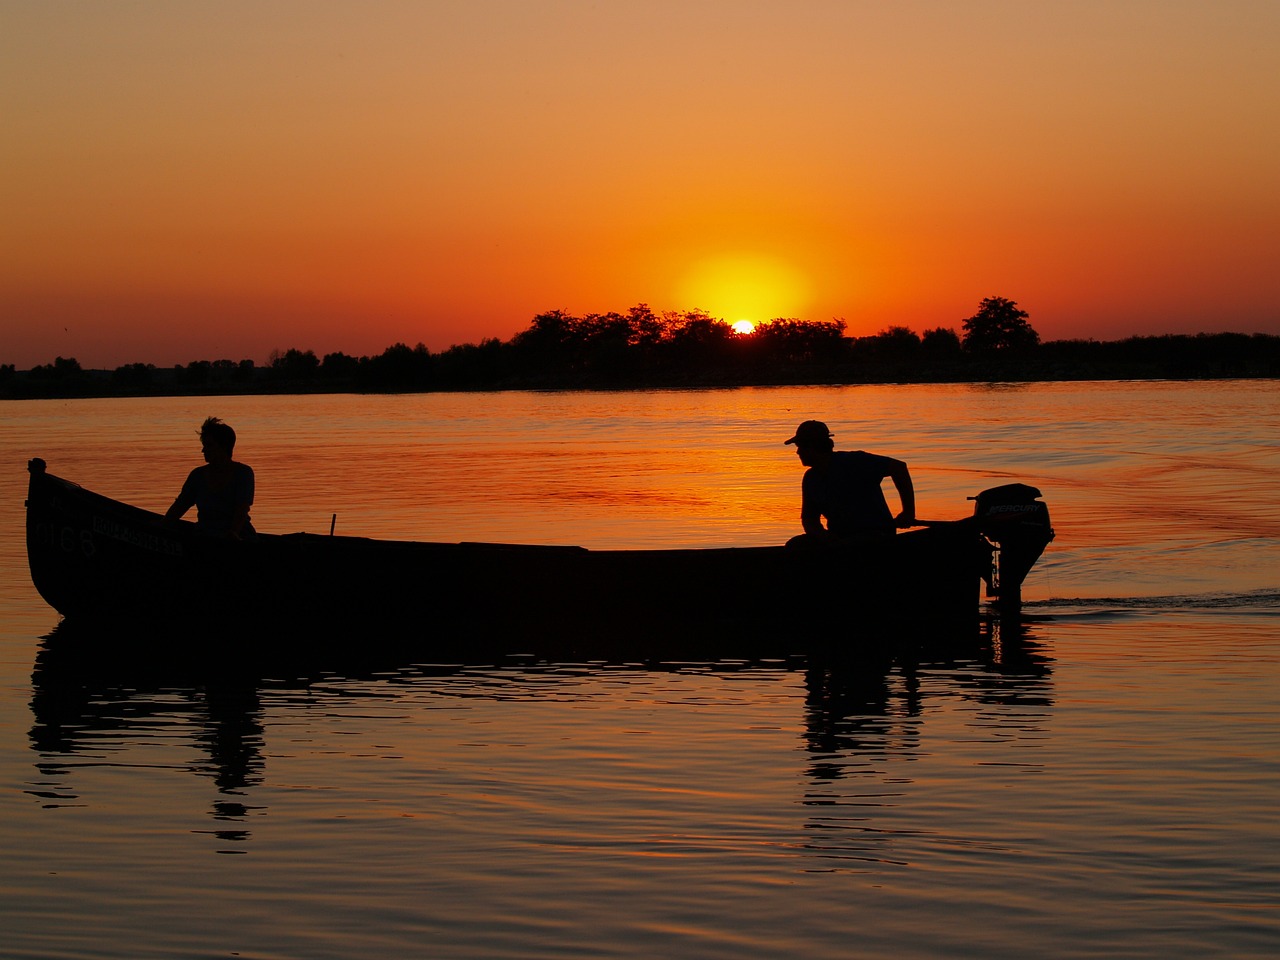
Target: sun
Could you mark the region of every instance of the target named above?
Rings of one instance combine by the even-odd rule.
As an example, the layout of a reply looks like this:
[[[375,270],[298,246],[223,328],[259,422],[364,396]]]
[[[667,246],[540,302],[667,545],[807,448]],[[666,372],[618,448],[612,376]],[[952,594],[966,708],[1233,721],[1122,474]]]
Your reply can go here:
[[[745,336],[753,333],[756,328],[756,324],[750,320],[746,319],[741,319],[731,324],[731,328],[736,334]]]
[[[758,324],[777,318],[800,318],[809,305],[810,285],[806,278],[788,262],[774,256],[758,254],[733,254],[710,257],[692,263],[680,282],[677,290],[682,308],[703,310],[732,324],[737,333],[751,333]]]

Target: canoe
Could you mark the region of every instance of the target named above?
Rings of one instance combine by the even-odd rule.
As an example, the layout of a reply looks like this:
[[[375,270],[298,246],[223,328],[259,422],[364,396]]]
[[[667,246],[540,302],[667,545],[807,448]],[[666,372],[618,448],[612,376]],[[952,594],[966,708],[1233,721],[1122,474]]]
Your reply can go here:
[[[1014,483],[978,494],[974,516],[900,533],[881,546],[802,549],[780,545],[701,549],[591,550],[578,546],[400,541],[302,533],[262,533],[246,542],[210,537],[189,521],[177,521],[106,497],[49,473],[43,460],[30,460],[26,534],[31,579],[43,599],[70,623],[107,625],[128,630],[215,630],[234,635],[271,635],[271,642],[300,645],[323,633],[356,638],[394,635],[412,640],[425,655],[489,639],[516,646],[532,638],[684,637],[788,637],[797,645],[854,643],[860,626],[872,621],[904,629],[976,622],[984,581],[988,598],[1017,604],[1023,579],[1052,535],[1047,510],[1036,488]]]

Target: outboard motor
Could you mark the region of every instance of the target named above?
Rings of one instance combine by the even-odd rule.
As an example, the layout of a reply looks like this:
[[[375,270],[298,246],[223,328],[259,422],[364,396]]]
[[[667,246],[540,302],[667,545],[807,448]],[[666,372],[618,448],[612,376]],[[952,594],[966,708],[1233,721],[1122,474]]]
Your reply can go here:
[[[1022,582],[1045,548],[1054,538],[1047,505],[1040,500],[1041,492],[1034,487],[1019,482],[987,489],[971,499],[976,501],[974,516],[978,518],[980,530],[994,546],[991,569],[982,576],[987,586],[987,595],[1002,606],[1015,608],[1020,605]]]

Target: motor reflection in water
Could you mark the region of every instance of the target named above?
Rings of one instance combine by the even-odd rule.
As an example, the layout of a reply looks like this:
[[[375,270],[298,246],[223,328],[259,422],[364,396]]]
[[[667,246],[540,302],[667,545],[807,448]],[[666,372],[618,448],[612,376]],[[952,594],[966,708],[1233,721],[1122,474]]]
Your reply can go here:
[[[911,855],[900,851],[920,841],[909,822],[898,809],[909,803],[908,788],[914,785],[912,762],[924,758],[925,701],[930,697],[964,701],[978,723],[994,728],[979,739],[998,744],[1033,743],[1040,737],[1052,706],[1051,660],[1034,637],[1034,625],[1015,614],[988,618],[973,645],[933,644],[902,652],[888,671],[863,671],[823,665],[810,666],[805,673],[805,748],[810,759],[806,771],[810,786],[803,802],[810,810],[804,847],[822,860],[904,864]],[[1007,754],[995,760],[975,759],[975,763],[1035,764],[1035,760],[1011,760]]]

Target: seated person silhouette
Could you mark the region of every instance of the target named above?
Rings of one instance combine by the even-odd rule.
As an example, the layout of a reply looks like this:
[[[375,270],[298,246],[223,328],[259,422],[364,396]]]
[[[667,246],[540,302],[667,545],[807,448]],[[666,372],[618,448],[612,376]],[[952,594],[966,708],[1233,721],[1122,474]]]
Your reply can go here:
[[[236,438],[233,428],[216,417],[208,417],[199,431],[206,464],[191,471],[178,496],[165,514],[166,519],[179,519],[194,505],[197,509],[197,528],[214,536],[246,540],[256,535],[249,516],[255,490],[253,469],[232,459]]]
[[[907,466],[903,461],[862,451],[836,451],[830,430],[824,422],[812,420],[801,423],[787,444],[795,444],[801,463],[808,468],[803,476],[801,520],[805,533],[790,540],[788,546],[806,546],[831,543],[876,543],[892,539],[896,528],[915,525],[915,504],[913,483]],[[885,478],[892,479],[903,509],[896,517],[891,513],[881,485]]]

